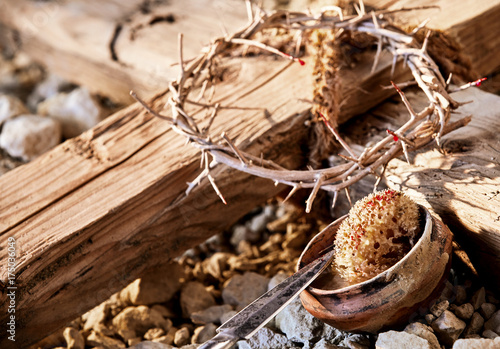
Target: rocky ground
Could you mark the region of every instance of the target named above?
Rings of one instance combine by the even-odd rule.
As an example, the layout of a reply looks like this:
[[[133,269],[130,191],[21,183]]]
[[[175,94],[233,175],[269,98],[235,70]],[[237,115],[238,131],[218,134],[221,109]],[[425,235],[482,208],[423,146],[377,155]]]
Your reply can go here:
[[[255,209],[230,230],[214,237],[180,257],[135,281],[106,301],[39,343],[36,348],[185,348],[194,348],[214,335],[217,327],[260,295],[293,273],[298,257],[311,237],[329,223],[330,219],[305,214],[303,209],[273,201],[266,205]],[[500,348],[500,304],[497,290],[488,290],[455,258],[446,289],[430,310],[417,313],[404,329],[396,329],[374,335],[346,333],[324,324],[307,313],[298,300],[292,303],[251,339],[237,343],[237,348],[382,348]],[[64,139],[74,136],[97,123],[109,112],[110,106],[83,88],[75,86],[47,73],[40,67],[21,55],[10,59],[4,59],[0,67],[0,174],[35,158]]]
[[[100,347],[105,348],[193,348],[214,336],[218,326],[256,298],[292,273],[297,259],[308,240],[327,223],[304,214],[300,208],[273,202],[263,207],[256,209],[228,232],[215,236],[196,248],[188,251],[176,261],[165,265],[136,281],[37,346],[41,348],[63,347],[68,348]],[[371,348],[389,349],[394,348],[498,348],[500,344],[500,303],[494,294],[475,281],[457,260],[442,295],[430,309],[416,314],[404,329],[396,329],[375,335],[357,334],[340,331],[317,320],[306,311],[298,300],[289,305],[251,339],[237,343],[237,348],[304,348],[321,349],[344,348],[358,349]]]

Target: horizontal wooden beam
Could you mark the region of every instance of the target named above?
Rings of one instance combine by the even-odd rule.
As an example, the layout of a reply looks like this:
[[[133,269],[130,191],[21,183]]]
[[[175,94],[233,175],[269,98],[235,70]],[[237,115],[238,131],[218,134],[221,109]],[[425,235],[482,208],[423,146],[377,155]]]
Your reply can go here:
[[[248,211],[283,189],[271,182],[219,166],[212,172],[217,184],[228,203],[224,205],[206,180],[189,195],[183,196],[187,186],[200,172],[198,150],[186,144],[186,140],[172,131],[165,121],[153,117],[135,104],[110,117],[93,129],[64,143],[39,158],[0,177],[0,247],[0,277],[3,283],[7,282],[7,246],[9,238],[14,238],[17,246],[16,292],[17,334],[16,345],[23,347],[35,342],[88,310],[137,278],[144,269],[165,262],[228,227]],[[298,168],[306,163],[301,145],[309,133],[304,124],[308,116],[309,105],[301,101],[312,88],[305,77],[311,74],[310,68],[271,59],[232,59],[231,69],[245,72],[245,84],[236,79],[219,85],[215,97],[223,107],[214,121],[212,134],[217,135],[224,131],[242,148],[258,156],[262,154],[288,168]],[[161,94],[152,100],[153,107],[159,111],[168,96]],[[0,321],[5,324],[9,315],[2,305]],[[1,303],[6,306],[6,289],[2,288]],[[1,348],[10,343],[2,335]],[[194,113],[202,122],[207,116]]]

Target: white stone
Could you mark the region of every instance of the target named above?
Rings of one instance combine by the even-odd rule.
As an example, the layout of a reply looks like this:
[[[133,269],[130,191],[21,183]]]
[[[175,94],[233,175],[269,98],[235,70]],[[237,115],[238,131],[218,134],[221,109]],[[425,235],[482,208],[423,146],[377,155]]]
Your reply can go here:
[[[60,93],[40,103],[37,109],[37,113],[41,115],[47,115],[60,121],[62,125],[63,136],[66,138],[72,138],[91,128],[101,121],[103,112],[97,101],[92,97],[87,89],[83,88],[78,88],[69,93]]]
[[[241,241],[246,240],[248,233],[249,229],[246,226],[242,225],[235,225],[232,229],[232,235],[230,239],[230,243],[234,246],[238,246],[238,245]]]
[[[261,275],[254,272],[246,272],[242,275],[235,275],[226,284],[222,292],[222,296],[224,303],[236,306],[236,310],[239,310],[252,302],[266,292],[267,290],[269,279]]]
[[[310,341],[317,337],[321,332],[323,328],[323,324],[304,309],[299,299],[297,298],[292,301],[289,305],[276,315],[275,320],[275,324],[278,329],[286,335],[288,339],[294,342],[299,342],[304,343],[305,346],[308,346]]]
[[[60,77],[54,74],[50,74],[40,83],[36,87],[32,93],[28,97],[27,103],[31,108],[36,109],[38,103],[44,100],[56,95],[64,89],[67,89],[71,84],[67,81]]]
[[[6,120],[22,114],[28,114],[29,112],[20,99],[14,96],[10,95],[0,94],[0,125]]]
[[[405,330],[404,331],[408,333],[416,335],[428,341],[429,344],[432,349],[439,349],[441,348],[438,340],[434,333],[433,333],[431,328],[428,326],[418,322],[414,322],[406,326]]]
[[[43,117],[36,115],[24,114],[8,120],[4,123],[0,137],[0,147],[7,151],[11,156],[21,158],[27,162],[34,159],[55,146],[60,143],[61,137],[61,126],[57,121],[50,118]]]
[[[452,348],[455,349],[496,349],[500,348],[500,337],[493,339],[483,339],[485,338],[477,339],[458,339],[454,344]]]
[[[324,338],[321,339],[321,340],[316,343],[315,344],[313,348],[314,349],[342,349],[346,347],[341,347],[330,343]]]
[[[239,341],[237,344],[239,349],[265,349],[288,348],[293,348],[297,347],[287,339],[287,337],[282,334],[276,333],[265,327],[257,332],[254,336],[249,339],[245,341]]]
[[[380,333],[375,344],[376,349],[430,349],[432,348],[428,341],[416,335],[405,332],[391,331],[387,331],[389,332]]]

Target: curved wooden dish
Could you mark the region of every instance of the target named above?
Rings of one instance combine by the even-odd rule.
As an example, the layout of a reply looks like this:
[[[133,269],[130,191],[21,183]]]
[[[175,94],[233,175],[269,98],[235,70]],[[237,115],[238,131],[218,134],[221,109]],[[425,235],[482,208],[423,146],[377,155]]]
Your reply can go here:
[[[425,215],[425,226],[423,234],[415,246],[400,261],[384,272],[364,282],[337,289],[323,289],[319,281],[315,280],[309,288],[301,293],[300,298],[305,309],[318,319],[336,328],[348,331],[376,333],[382,329],[390,327],[396,327],[405,323],[413,316],[421,315],[432,301],[439,296],[451,266],[452,234],[445,224],[438,218],[433,216],[424,207],[420,206]],[[343,216],[331,224],[312,239],[306,247],[299,259],[298,264],[299,268],[313,260],[318,256],[320,252],[334,243],[336,233],[340,223],[348,216]]]

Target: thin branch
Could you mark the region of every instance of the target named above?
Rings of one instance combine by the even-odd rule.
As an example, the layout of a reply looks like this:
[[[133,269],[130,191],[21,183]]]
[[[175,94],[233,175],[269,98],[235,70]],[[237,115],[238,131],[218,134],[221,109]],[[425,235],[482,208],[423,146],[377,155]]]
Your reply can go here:
[[[336,139],[342,146],[350,155],[353,159],[357,159],[357,156],[354,152],[349,146],[342,138],[338,132],[335,127],[332,126],[328,120],[323,114],[319,113],[323,121],[332,134],[334,135]]]
[[[425,21],[410,34],[392,28],[385,15],[414,9],[386,10],[367,14],[363,2],[359,2],[356,16],[343,17],[341,10],[334,6],[325,7],[319,15],[309,13],[278,11],[267,13],[259,7],[252,7],[251,1],[246,0],[250,24],[238,32],[216,39],[195,58],[187,61],[183,57],[183,36],[179,35],[178,49],[180,72],[177,80],[171,82],[168,87],[171,94],[166,104],[171,110],[171,117],[162,115],[153,110],[132,91],[131,94],[148,112],[170,123],[172,130],[185,137],[187,142],[201,150],[203,170],[192,183],[188,183],[187,194],[206,177],[222,201],[227,204],[209,171],[218,162],[249,174],[272,180],[277,184],[281,183],[292,187],[287,200],[300,188],[311,188],[305,211],[310,211],[319,189],[332,191],[334,195],[332,207],[334,206],[340,190],[344,190],[350,202],[349,187],[367,175],[373,175],[379,167],[384,167],[375,185],[380,182],[389,161],[403,152],[408,160],[408,152],[422,147],[435,139],[438,143],[441,136],[466,124],[471,118],[465,118],[459,122],[449,123],[450,110],[460,107],[458,103],[451,98],[447,91],[448,83],[441,75],[437,66],[427,53],[429,31],[420,49],[414,41],[414,34],[425,26]],[[417,85],[424,91],[431,104],[417,114],[398,85],[393,84],[411,116],[407,122],[371,147],[364,149],[359,157],[342,138],[337,130],[321,115],[328,129],[350,156],[340,155],[344,163],[326,169],[302,171],[287,170],[278,164],[247,153],[237,148],[226,134],[222,134],[228,145],[213,143],[208,133],[219,109],[233,108],[210,104],[215,92],[215,84],[212,79],[211,67],[213,59],[232,50],[232,45],[247,45],[254,46],[293,61],[305,64],[298,56],[304,32],[317,28],[341,31],[354,31],[367,33],[378,40],[377,49],[372,68],[372,73],[376,69],[382,50],[387,49],[393,56],[392,75],[398,59],[402,57],[410,69]],[[270,28],[284,28],[297,31],[294,57],[260,41],[250,39],[258,32]],[[211,112],[207,126],[200,130],[197,121],[183,108],[186,101]],[[484,78],[459,87],[458,90],[480,85]],[[202,86],[197,100],[190,98],[191,90]],[[210,92],[206,103],[199,102],[204,96],[210,82]],[[339,16],[331,16],[332,10]],[[209,153],[213,160],[209,165]]]

